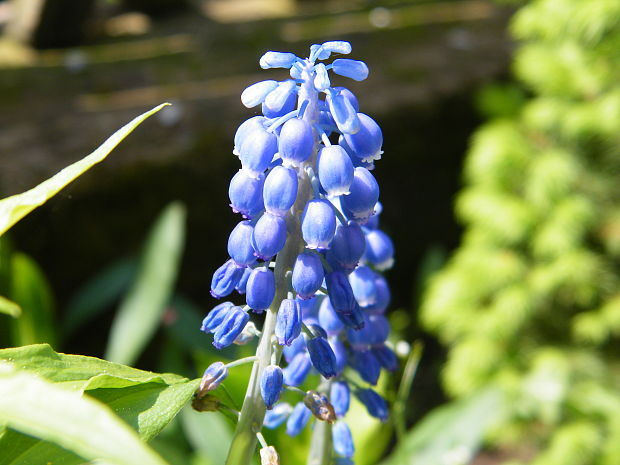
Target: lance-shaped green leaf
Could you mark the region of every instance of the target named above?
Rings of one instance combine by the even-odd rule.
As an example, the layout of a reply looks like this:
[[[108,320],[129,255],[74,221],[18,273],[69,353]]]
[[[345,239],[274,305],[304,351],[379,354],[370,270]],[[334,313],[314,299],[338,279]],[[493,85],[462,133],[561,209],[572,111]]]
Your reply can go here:
[[[136,281],[121,304],[112,327],[105,358],[119,363],[133,364],[159,325],[163,313],[170,300],[177,274],[185,236],[185,207],[179,203],[172,203],[162,212],[152,229],[142,256]]]
[[[96,400],[65,389],[28,372],[16,370],[13,365],[6,363],[0,368],[0,422],[13,430],[48,441],[89,460],[101,460],[108,464],[123,465],[165,465],[166,462],[141,440],[138,435],[104,405]],[[49,462],[47,458],[44,463]]]
[[[113,149],[128,135],[145,120],[169,104],[164,103],[142,114],[120,129],[107,139],[102,145],[89,155],[77,162],[65,168],[52,177],[26,192],[0,200],[0,237],[17,222],[36,208],[40,206],[77,178],[96,164],[104,160]]]

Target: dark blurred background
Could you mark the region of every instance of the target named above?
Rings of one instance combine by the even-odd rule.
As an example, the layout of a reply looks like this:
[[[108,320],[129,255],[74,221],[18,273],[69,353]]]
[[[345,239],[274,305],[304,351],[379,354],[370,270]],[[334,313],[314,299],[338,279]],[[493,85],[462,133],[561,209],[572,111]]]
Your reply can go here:
[[[242,107],[239,98],[242,89],[260,79],[285,77],[279,70],[261,71],[257,60],[267,50],[291,51],[304,56],[310,44],[333,39],[349,40],[353,46],[353,58],[366,61],[372,73],[363,83],[341,82],[357,94],[362,110],[377,120],[384,131],[384,152],[375,172],[382,190],[382,227],[393,237],[397,249],[396,264],[387,274],[393,290],[393,309],[403,309],[405,339],[424,339],[426,347],[420,375],[414,387],[424,401],[418,408],[424,410],[439,399],[437,371],[443,356],[434,340],[421,332],[416,323],[416,279],[429,251],[449,253],[457,244],[460,230],[453,217],[453,197],[460,185],[461,163],[472,131],[481,121],[478,92],[483,85],[507,78],[511,47],[504,33],[510,12],[484,0],[439,1],[191,0],[16,0],[0,2],[3,38],[0,43],[0,196],[23,192],[96,148],[105,138],[136,115],[166,100],[174,104],[138,128],[109,158],[11,230],[15,247],[35,257],[49,278],[60,315],[73,293],[99,270],[120,258],[138,254],[151,224],[166,204],[179,199],[188,207],[187,239],[177,290],[207,311],[215,304],[209,293],[210,274],[225,260],[227,235],[239,219],[228,208],[227,183],[239,166],[231,151],[235,127],[256,112]],[[62,345],[61,351],[102,356],[113,314],[109,311]],[[138,366],[151,369],[148,350]],[[150,348],[157,353],[157,338]]]

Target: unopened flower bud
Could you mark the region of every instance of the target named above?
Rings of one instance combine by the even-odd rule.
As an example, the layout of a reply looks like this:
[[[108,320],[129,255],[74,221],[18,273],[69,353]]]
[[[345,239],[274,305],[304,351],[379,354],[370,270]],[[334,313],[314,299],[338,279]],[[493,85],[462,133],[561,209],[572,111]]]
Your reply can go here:
[[[268,447],[260,449],[261,465],[280,465],[279,457],[273,445]]]
[[[262,397],[267,409],[270,410],[278,400],[283,386],[283,373],[281,368],[276,365],[269,365],[264,370],[260,382],[260,388]]]
[[[211,364],[205,371],[202,378],[197,395],[200,398],[205,396],[207,392],[211,391],[217,388],[228,375],[228,369],[224,363],[220,361],[218,361]]]
[[[311,390],[306,393],[303,402],[316,418],[322,421],[326,421],[329,423],[333,423],[336,419],[336,415],[334,408],[325,395],[315,391]]]

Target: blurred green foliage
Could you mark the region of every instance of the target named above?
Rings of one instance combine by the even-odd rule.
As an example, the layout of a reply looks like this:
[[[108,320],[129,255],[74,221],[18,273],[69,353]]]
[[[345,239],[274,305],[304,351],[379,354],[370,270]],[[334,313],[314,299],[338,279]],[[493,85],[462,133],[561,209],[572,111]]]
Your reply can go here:
[[[480,98],[486,112],[497,116],[475,133],[464,169],[465,186],[457,198],[456,211],[465,228],[462,243],[443,270],[435,276],[423,298],[422,323],[450,348],[442,380],[450,396],[464,399],[492,386],[503,390],[510,414],[489,433],[490,444],[505,451],[511,465],[526,463],[541,465],[620,464],[620,352],[617,345],[620,334],[620,183],[620,3],[616,0],[533,0],[521,8],[512,20],[512,35],[521,42],[514,61],[515,74],[534,97],[519,103],[518,92],[493,89]]]

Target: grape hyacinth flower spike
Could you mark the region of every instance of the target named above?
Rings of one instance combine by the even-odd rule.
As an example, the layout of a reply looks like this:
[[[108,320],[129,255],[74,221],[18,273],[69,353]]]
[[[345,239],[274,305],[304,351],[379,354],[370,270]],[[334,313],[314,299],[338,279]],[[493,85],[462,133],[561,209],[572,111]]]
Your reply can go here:
[[[210,292],[217,299],[236,293],[245,296],[246,306],[226,301],[214,307],[202,323],[201,331],[212,335],[217,349],[234,344],[250,344],[260,335],[256,355],[225,364],[217,361],[207,369],[201,390],[205,392],[215,389],[227,378],[229,369],[244,362],[254,364],[226,465],[251,464],[259,440],[264,463],[274,461],[277,453],[256,429],[256,425],[275,428],[285,424],[289,435],[297,435],[310,423],[314,423],[310,463],[325,464],[325,456],[350,463],[355,448],[347,420],[350,398],[354,395],[373,416],[385,422],[389,414],[388,404],[374,388],[382,371],[394,371],[399,363],[388,342],[390,327],[385,314],[390,298],[389,286],[381,273],[393,266],[394,246],[388,235],[379,229],[380,189],[372,171],[382,155],[383,134],[377,122],[361,110],[356,96],[344,86],[333,86],[331,82],[345,78],[362,81],[370,74],[364,62],[341,57],[351,52],[351,45],[341,40],[312,45],[308,58],[300,58],[291,53],[269,51],[258,61],[262,69],[289,69],[290,78],[279,81],[269,79],[250,85],[241,94],[241,103],[249,108],[258,107],[262,114],[243,122],[235,134],[233,153],[238,156],[242,167],[231,179],[228,195],[233,212],[242,215],[227,242],[228,259],[213,275]]]

